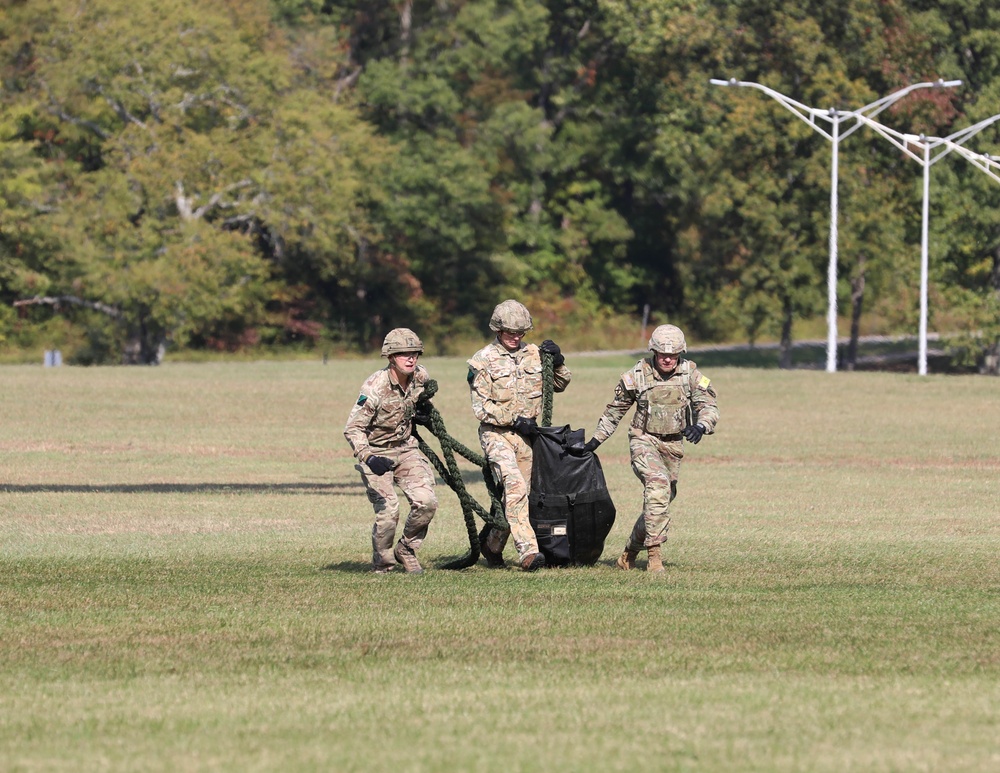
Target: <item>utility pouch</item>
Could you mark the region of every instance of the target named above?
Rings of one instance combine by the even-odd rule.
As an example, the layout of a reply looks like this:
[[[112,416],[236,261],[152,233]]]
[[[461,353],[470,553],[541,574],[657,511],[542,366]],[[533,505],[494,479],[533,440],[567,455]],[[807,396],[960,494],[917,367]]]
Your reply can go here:
[[[657,435],[667,435],[680,433],[686,425],[686,415],[687,401],[684,393],[681,389],[671,386],[660,386],[649,390],[644,397],[648,404],[645,431]]]

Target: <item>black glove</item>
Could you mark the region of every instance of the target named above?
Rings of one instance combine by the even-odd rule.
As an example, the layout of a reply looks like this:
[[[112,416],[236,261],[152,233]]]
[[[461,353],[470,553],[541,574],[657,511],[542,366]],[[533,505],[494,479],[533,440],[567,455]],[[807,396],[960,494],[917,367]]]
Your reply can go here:
[[[431,416],[432,406],[429,401],[423,401],[416,404],[413,416],[414,423],[423,426],[429,426],[431,423]]]
[[[372,472],[380,476],[391,470],[394,466],[394,462],[385,456],[374,456],[369,457],[366,463]]]
[[[705,433],[705,428],[700,424],[695,424],[685,427],[682,431],[683,436],[690,442],[694,444],[699,443]]]
[[[538,426],[535,418],[518,417],[514,421],[511,426],[514,431],[524,437],[532,437],[538,434]]]
[[[562,354],[559,346],[549,339],[547,339],[539,345],[539,350],[544,353],[549,354],[553,357],[553,366],[557,368],[564,364],[566,358]]]
[[[582,442],[573,443],[566,447],[567,452],[571,455],[581,457],[593,453],[601,443],[594,438],[589,439],[586,443]]]

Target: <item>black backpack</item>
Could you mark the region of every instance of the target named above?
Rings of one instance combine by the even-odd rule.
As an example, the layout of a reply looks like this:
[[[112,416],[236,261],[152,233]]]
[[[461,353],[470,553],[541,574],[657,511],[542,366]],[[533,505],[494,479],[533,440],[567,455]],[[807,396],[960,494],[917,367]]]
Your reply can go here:
[[[533,441],[533,455],[529,509],[529,520],[538,540],[539,547],[549,566],[592,565],[599,559],[603,551],[605,541],[614,523],[616,511],[607,488],[600,461],[594,453],[579,457],[566,453],[566,446],[584,440],[584,430],[571,430],[568,425],[561,427],[541,427]]]

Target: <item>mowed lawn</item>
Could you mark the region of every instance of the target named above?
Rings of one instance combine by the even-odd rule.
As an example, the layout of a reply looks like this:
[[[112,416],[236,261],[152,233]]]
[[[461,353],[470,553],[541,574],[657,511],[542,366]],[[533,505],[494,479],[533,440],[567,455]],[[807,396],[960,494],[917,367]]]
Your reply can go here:
[[[641,504],[641,490],[629,467],[625,425],[599,451],[619,517],[598,565],[528,574],[479,566],[455,573],[440,567],[469,549],[458,499],[442,484],[440,509],[420,557],[428,571],[421,577],[370,573],[371,511],[341,431],[362,380],[385,361],[172,364],[154,368],[0,367],[0,769],[7,771],[287,770],[320,771],[1000,771],[1000,380],[981,377],[716,368],[707,373],[717,386],[722,417],[718,433],[687,449],[661,578],[612,567]],[[629,358],[569,356],[574,382],[556,400],[554,422],[592,430]],[[424,359],[441,388],[435,402],[455,438],[478,451],[463,358]],[[462,461],[471,494],[487,502],[479,469]]]

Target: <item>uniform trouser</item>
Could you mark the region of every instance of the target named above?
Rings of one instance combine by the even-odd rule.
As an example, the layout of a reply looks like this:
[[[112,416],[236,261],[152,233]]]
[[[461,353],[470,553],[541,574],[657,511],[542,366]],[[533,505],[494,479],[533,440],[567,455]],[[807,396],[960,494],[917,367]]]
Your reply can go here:
[[[515,547],[521,560],[530,554],[539,552],[536,536],[529,522],[529,500],[532,460],[532,448],[529,442],[513,431],[499,431],[492,429],[480,428],[480,442],[495,479],[502,485],[503,491],[504,508],[509,526],[507,531],[492,527],[488,538],[491,550],[501,553],[509,536],[513,536]]]
[[[643,485],[643,511],[636,521],[626,544],[626,550],[633,552],[659,545],[666,541],[670,521],[669,510],[671,502],[676,495],[677,482],[683,453],[683,444],[681,440],[665,440],[638,430],[629,429],[629,443],[632,469]]]
[[[405,522],[400,542],[414,551],[418,550],[427,534],[428,527],[438,507],[438,501],[434,492],[434,473],[429,461],[417,448],[405,448],[398,451],[394,450],[381,451],[376,455],[385,456],[397,462],[395,468],[380,476],[371,472],[366,465],[360,464],[355,467],[360,471],[375,513],[375,520],[372,530],[373,563],[376,568],[395,565],[396,561],[393,554],[394,541],[399,518],[399,501],[393,485],[400,487],[410,506],[410,510]]]

